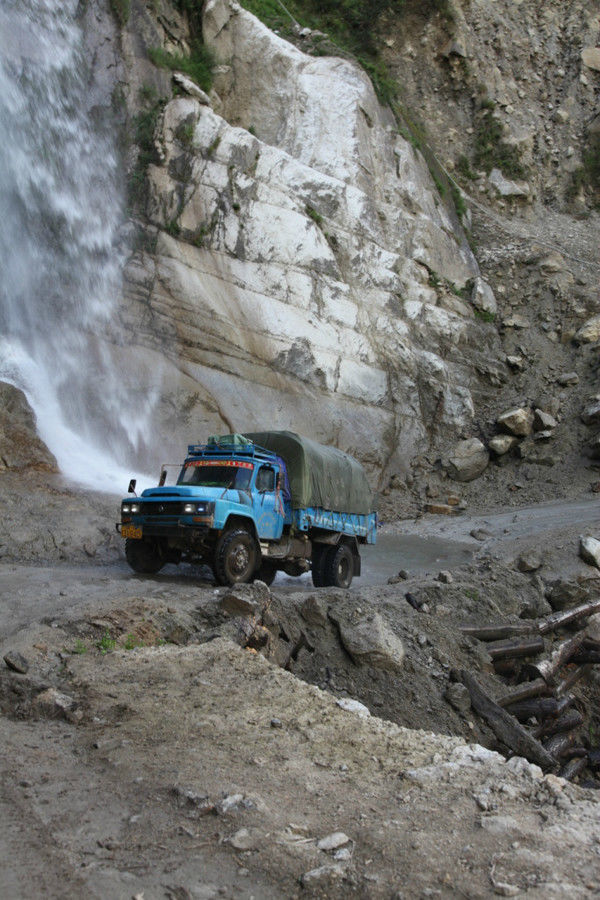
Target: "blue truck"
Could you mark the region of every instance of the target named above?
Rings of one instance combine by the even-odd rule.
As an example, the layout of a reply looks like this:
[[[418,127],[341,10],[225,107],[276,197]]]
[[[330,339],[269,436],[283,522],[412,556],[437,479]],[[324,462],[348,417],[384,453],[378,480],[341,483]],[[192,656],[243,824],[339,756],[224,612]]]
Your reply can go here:
[[[130,566],[136,573],[155,574],[167,563],[192,562],[210,565],[218,584],[227,585],[261,580],[270,585],[279,570],[296,577],[311,570],[313,585],[347,588],[362,569],[358,545],[376,543],[377,518],[374,501],[363,467],[352,456],[289,431],[271,431],[210,437],[205,444],[191,444],[175,485],[166,487],[164,470],[158,486],[121,502],[121,522],[116,525],[125,541],[125,555]],[[130,492],[135,493],[135,481],[130,482]]]

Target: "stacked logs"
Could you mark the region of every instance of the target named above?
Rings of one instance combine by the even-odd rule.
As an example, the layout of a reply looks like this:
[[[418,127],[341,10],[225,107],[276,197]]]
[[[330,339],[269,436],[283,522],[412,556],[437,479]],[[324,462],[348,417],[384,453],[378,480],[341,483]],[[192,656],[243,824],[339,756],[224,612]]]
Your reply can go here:
[[[556,612],[538,622],[481,626],[463,625],[461,633],[485,642],[496,672],[511,682],[511,688],[496,700],[492,699],[470,673],[464,670],[459,673],[459,678],[469,691],[473,708],[487,723],[500,741],[513,752],[539,765],[546,771],[556,771],[567,780],[572,780],[587,767],[594,769],[600,767],[600,748],[590,748],[581,734],[584,716],[571,691],[574,685],[589,674],[593,665],[600,663],[600,643],[587,636],[584,627],[587,618],[600,610],[600,599],[564,611]],[[554,643],[548,652],[545,639],[566,625],[580,628],[573,636]]]

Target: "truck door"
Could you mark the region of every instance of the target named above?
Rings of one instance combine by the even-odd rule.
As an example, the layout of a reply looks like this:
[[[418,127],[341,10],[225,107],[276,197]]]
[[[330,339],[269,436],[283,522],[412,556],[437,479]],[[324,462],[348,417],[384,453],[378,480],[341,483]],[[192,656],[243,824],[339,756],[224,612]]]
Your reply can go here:
[[[256,526],[260,539],[279,539],[282,533],[284,518],[282,500],[276,489],[276,483],[277,473],[275,467],[270,465],[261,465],[256,475],[255,488],[253,495],[253,506]]]

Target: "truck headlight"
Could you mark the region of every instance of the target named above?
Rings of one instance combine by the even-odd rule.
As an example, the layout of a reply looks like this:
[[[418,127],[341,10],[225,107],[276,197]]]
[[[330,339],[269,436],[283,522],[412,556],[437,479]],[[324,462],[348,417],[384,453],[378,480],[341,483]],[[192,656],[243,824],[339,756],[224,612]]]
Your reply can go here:
[[[121,510],[122,514],[130,514],[131,512],[131,504],[129,503],[123,503],[121,507]]]
[[[141,510],[141,504],[137,503],[132,503],[131,506],[131,512],[132,514],[136,514],[140,512]]]
[[[184,514],[192,514],[196,512],[196,504],[192,503],[185,503],[183,509]]]

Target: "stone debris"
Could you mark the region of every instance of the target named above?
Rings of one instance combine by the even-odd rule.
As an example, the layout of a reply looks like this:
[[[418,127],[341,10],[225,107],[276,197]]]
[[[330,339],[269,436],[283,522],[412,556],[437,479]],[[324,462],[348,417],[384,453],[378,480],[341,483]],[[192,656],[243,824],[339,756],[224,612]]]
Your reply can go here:
[[[71,697],[61,692],[54,688],[49,688],[37,696],[33,702],[32,707],[34,714],[48,718],[63,718],[70,722],[75,723],[79,722],[83,717],[82,711],[78,709],[78,703]]]
[[[364,718],[370,717],[371,714],[368,708],[364,704],[357,700],[349,698],[339,698],[335,701],[337,706],[346,711],[355,713],[361,717]]]
[[[587,406],[581,415],[582,422],[586,425],[595,425],[600,424],[600,400],[596,399],[595,401]]]
[[[581,326],[576,332],[574,338],[578,342],[583,344],[600,342],[600,314],[590,319]]]
[[[589,564],[600,568],[600,541],[592,537],[580,536],[580,547],[579,551],[582,559]]]
[[[518,437],[524,437],[532,433],[533,427],[534,413],[530,408],[518,407],[503,412],[497,419],[497,425],[511,434]]]
[[[329,865],[325,865],[312,869],[305,873],[300,877],[300,881],[303,886],[307,887],[319,884],[319,883],[333,880],[334,881],[343,877],[345,870],[343,866],[339,864],[333,864]]]
[[[497,435],[490,439],[489,444],[489,448],[498,456],[502,456],[508,453],[518,445],[518,438],[513,435],[503,434],[505,435]]]
[[[350,838],[343,832],[334,832],[318,840],[317,844],[317,848],[323,851],[333,851],[346,845],[350,842]]]
[[[542,567],[543,563],[543,558],[541,553],[535,549],[530,549],[522,552],[519,556],[517,562],[517,567],[519,571],[527,573],[536,571]]]
[[[29,662],[22,654],[17,651],[10,651],[5,654],[3,658],[6,665],[11,670],[20,674],[26,674],[29,669]]]

